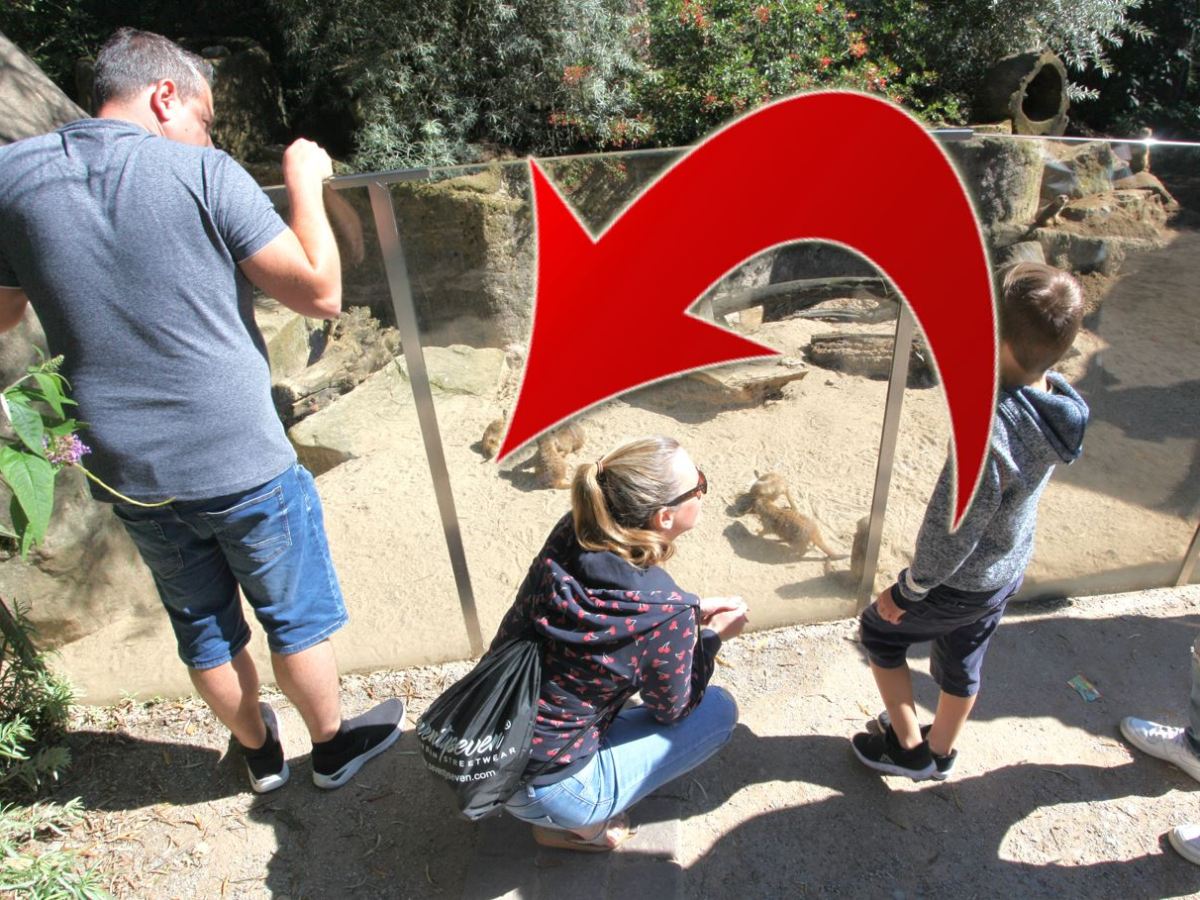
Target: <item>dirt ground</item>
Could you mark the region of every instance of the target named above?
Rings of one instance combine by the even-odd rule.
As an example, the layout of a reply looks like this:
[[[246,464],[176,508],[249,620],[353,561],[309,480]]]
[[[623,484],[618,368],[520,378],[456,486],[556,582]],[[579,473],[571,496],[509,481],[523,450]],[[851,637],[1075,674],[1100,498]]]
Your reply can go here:
[[[734,691],[742,717],[732,743],[703,767],[663,790],[683,797],[682,853],[684,896],[723,898],[803,896],[1153,898],[1197,895],[1200,870],[1176,856],[1163,837],[1172,825],[1198,818],[1197,783],[1175,768],[1132,751],[1119,738],[1117,721],[1130,713],[1178,724],[1185,722],[1191,643],[1200,631],[1200,586],[1014,607],[996,636],[985,670],[984,691],[959,745],[960,763],[951,781],[918,784],[868,773],[853,759],[846,741],[879,707],[852,620],[754,633],[726,645],[715,680]],[[285,789],[259,798],[252,795],[220,729],[195,701],[76,708],[70,743],[76,761],[55,799],[81,796],[88,813],[65,841],[108,874],[108,884],[118,897],[321,897],[458,898],[472,858],[477,826],[453,818],[433,779],[422,770],[410,727],[396,748],[368,766],[348,787],[328,795],[312,786],[300,719],[282,698],[275,697],[294,774]],[[467,666],[457,664],[345,677],[343,697],[350,712],[395,695],[408,697],[410,722]],[[922,656],[915,661],[917,696],[928,712],[936,693]],[[1086,703],[1066,682],[1081,673],[1101,691],[1101,699]]]

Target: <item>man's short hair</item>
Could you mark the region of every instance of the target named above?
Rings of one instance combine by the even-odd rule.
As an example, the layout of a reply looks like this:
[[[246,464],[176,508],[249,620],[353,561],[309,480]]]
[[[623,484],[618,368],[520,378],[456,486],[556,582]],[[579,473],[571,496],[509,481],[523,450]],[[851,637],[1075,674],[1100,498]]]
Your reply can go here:
[[[93,97],[96,111],[109,101],[125,99],[164,79],[173,80],[182,100],[187,100],[202,94],[206,86],[211,86],[213,75],[211,64],[159,34],[123,27],[114,33],[101,48],[95,63]]]
[[[1043,263],[1021,262],[1002,270],[1000,314],[1001,337],[1008,344],[1018,364],[1027,372],[1034,375],[1043,373],[1061,359],[1072,345],[1081,325],[1084,309],[1084,297],[1078,282],[1068,273]]]

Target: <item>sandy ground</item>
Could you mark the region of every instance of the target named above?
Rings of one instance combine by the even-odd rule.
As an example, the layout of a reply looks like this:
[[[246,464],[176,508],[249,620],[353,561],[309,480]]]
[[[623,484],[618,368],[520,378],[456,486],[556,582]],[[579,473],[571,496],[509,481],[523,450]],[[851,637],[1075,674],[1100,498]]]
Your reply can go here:
[[[684,896],[723,898],[804,896],[1157,898],[1195,895],[1200,889],[1200,870],[1175,856],[1163,837],[1172,825],[1198,817],[1197,783],[1176,769],[1127,749],[1116,730],[1120,716],[1134,714],[1179,724],[1186,718],[1190,644],[1200,632],[1200,588],[1194,587],[1016,607],[1001,626],[986,664],[984,692],[959,744],[960,766],[950,782],[917,784],[864,771],[853,758],[846,741],[879,706],[851,620],[756,633],[728,643],[715,679],[738,697],[742,720],[731,744],[701,768],[663,790],[683,798]],[[195,701],[76,708],[70,741],[76,761],[57,797],[81,796],[89,813],[65,841],[107,872],[109,886],[120,897],[300,897],[458,898],[473,856],[476,826],[452,817],[433,779],[422,770],[411,732],[341,791],[326,795],[312,786],[298,714],[276,696],[293,771],[292,784],[263,798],[248,793],[238,759],[227,755],[226,737]],[[353,712],[387,696],[408,696],[410,723],[465,666],[456,664],[344,678],[344,702]],[[1088,704],[1065,683],[1081,673],[1099,688],[1102,698]],[[919,656],[915,688],[927,711],[937,695]]]

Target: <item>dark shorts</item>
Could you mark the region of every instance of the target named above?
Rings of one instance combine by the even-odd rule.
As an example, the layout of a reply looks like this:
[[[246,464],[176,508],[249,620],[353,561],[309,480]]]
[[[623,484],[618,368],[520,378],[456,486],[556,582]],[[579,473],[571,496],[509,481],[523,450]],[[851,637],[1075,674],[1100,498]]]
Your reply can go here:
[[[311,474],[297,463],[268,483],[242,493],[204,500],[181,502],[148,509],[120,503],[113,508],[150,569],[175,632],[180,658],[192,669],[208,669],[230,661],[245,647],[251,635],[239,599],[239,588],[264,629],[271,651],[284,655],[302,651],[326,639],[348,620],[326,540],[321,506]]]
[[[981,665],[991,638],[1001,620],[1009,599],[1020,588],[1022,578],[995,592],[966,592],[943,586],[936,587],[919,602],[907,601],[894,584],[892,588],[893,601],[905,612],[898,625],[882,619],[873,603],[860,616],[860,637],[872,663],[881,668],[898,668],[906,664],[907,650],[911,645],[932,641],[930,674],[942,690],[951,695],[969,698],[979,691]]]

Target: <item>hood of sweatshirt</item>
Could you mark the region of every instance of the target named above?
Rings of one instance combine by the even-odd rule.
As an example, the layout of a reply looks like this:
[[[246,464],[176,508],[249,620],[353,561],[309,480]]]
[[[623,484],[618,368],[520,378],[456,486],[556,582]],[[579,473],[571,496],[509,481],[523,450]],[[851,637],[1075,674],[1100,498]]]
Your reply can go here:
[[[566,515],[554,528],[541,555],[542,589],[537,592],[539,607],[534,617],[535,627],[540,633],[563,644],[581,644],[601,648],[607,645],[622,645],[632,637],[654,632],[682,613],[687,606],[698,606],[699,597],[681,590],[668,573],[658,566],[639,568],[608,551],[590,551],[579,546],[570,516]]]
[[[1086,402],[1059,374],[1051,372],[1047,374],[1050,390],[1045,391],[1029,387],[1001,391],[997,413],[1010,425],[1010,434],[1034,457],[1048,464],[1071,463],[1080,456],[1089,411]]]

